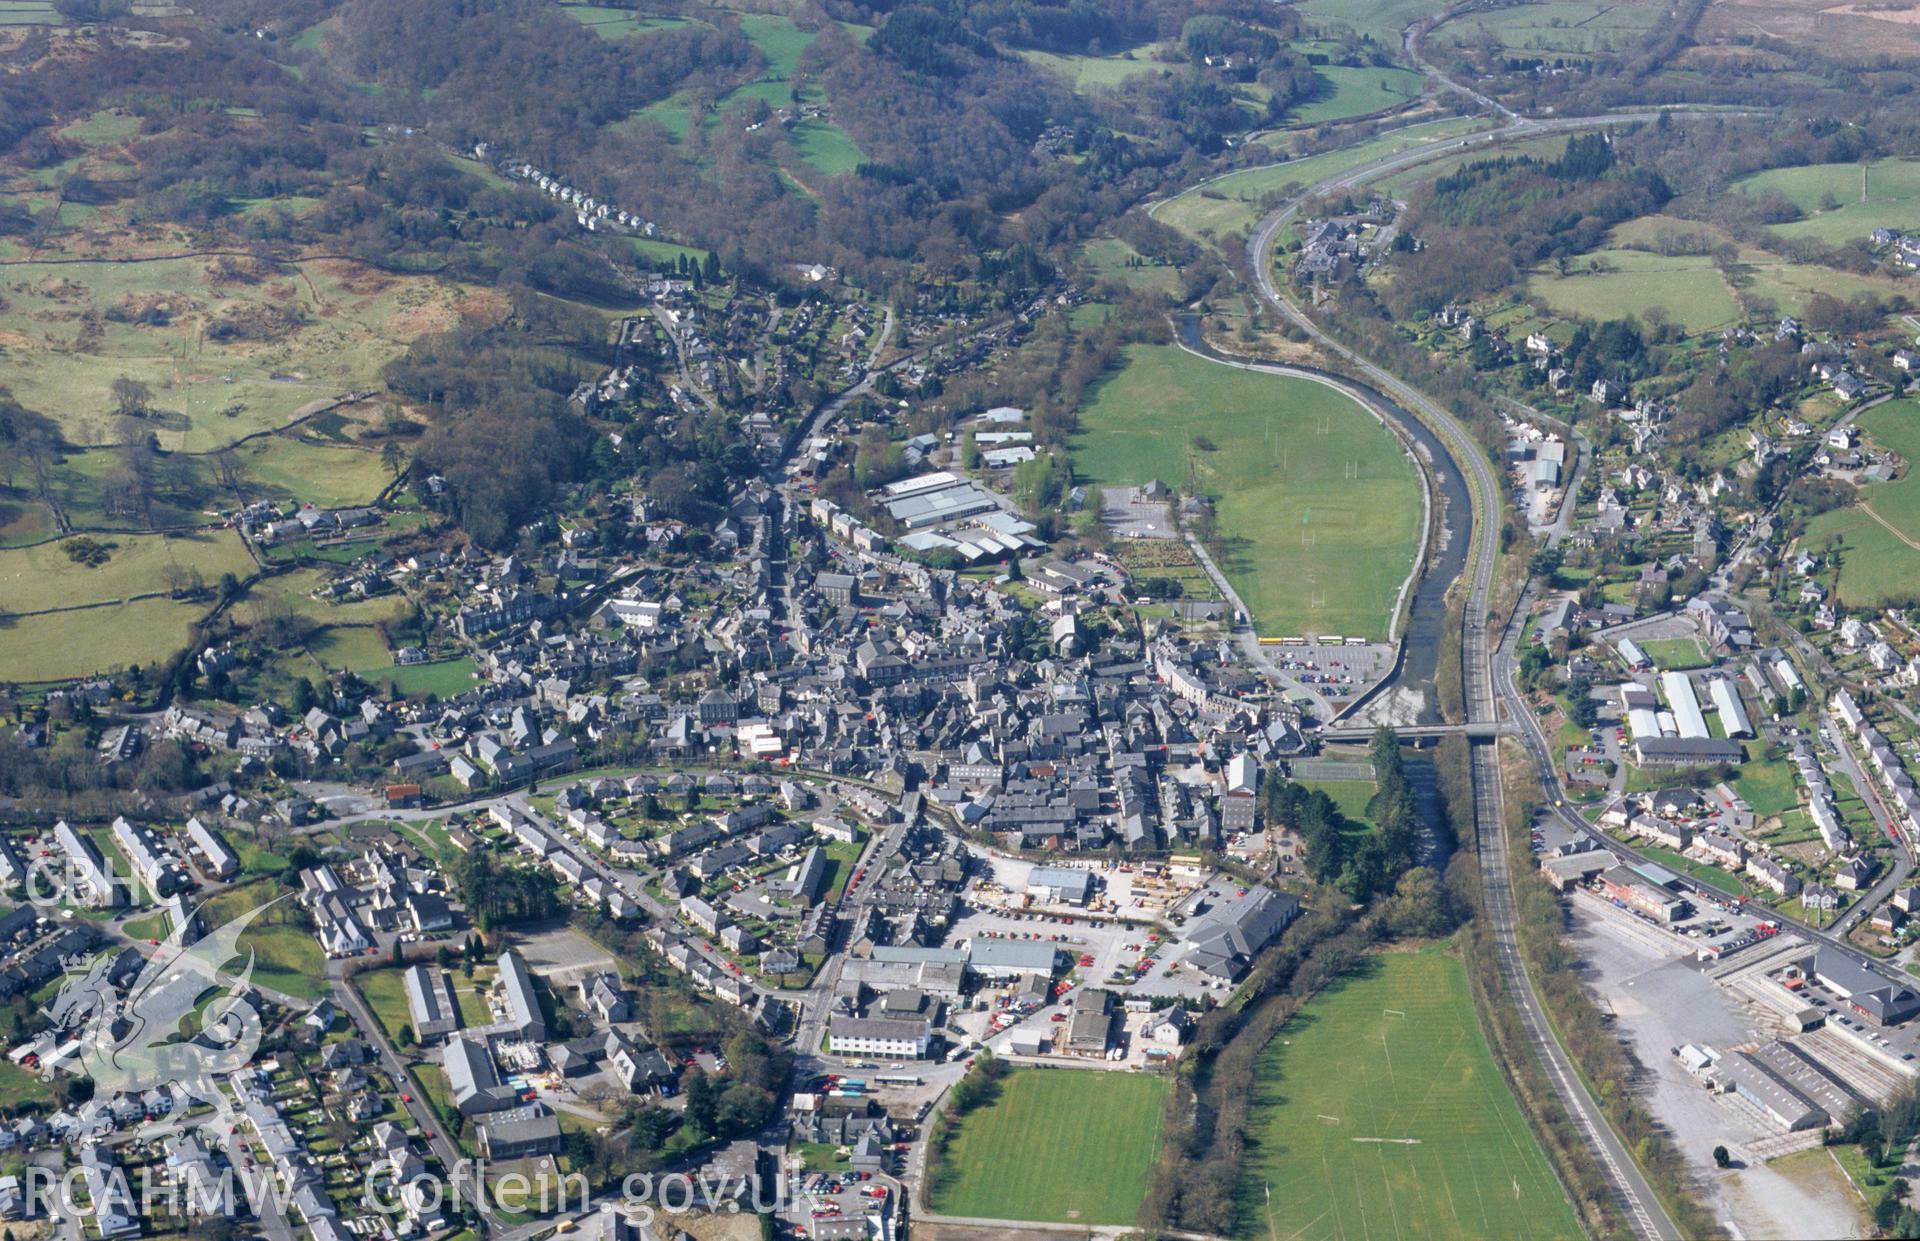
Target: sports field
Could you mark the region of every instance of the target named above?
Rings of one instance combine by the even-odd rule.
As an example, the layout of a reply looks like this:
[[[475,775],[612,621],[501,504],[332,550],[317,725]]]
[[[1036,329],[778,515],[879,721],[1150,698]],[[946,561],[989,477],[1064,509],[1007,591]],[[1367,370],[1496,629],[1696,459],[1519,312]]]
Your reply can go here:
[[[1217,498],[1217,523],[1224,549],[1217,562],[1251,611],[1255,627],[1265,635],[1334,634],[1384,640],[1398,593],[1418,557],[1423,493],[1413,465],[1398,440],[1362,407],[1342,394],[1312,381],[1260,374],[1217,364],[1167,345],[1129,348],[1125,368],[1101,384],[1081,412],[1071,454],[1077,478],[1096,483],[1142,485],[1155,479],[1188,491],[1190,468],[1199,491]]]
[[[1261,198],[1294,185],[1305,188],[1388,155],[1454,138],[1484,127],[1477,118],[1455,118],[1405,127],[1358,146],[1236,173],[1186,192],[1156,206],[1151,213],[1163,223],[1195,237],[1249,229],[1259,219]]]
[[[1920,457],[1920,402],[1898,399],[1861,413],[1856,424],[1876,445],[1894,452],[1907,463],[1907,472],[1895,481],[1863,487],[1860,504],[1822,514],[1811,520],[1799,546],[1825,557],[1830,538],[1838,537],[1840,566],[1836,593],[1844,605],[1870,608],[1888,600],[1902,600],[1920,596],[1920,478],[1913,470]]]
[[[1805,214],[1801,220],[1774,226],[1774,231],[1786,237],[1808,236],[1834,244],[1865,238],[1873,229],[1920,230],[1920,159],[1884,159],[1868,163],[1821,164],[1769,170],[1737,181],[1731,188],[1735,192],[1756,195],[1772,191],[1783,195]]]
[[[1322,994],[1280,1032],[1263,1056],[1240,1193],[1240,1236],[1281,1241],[1410,1241],[1414,1238],[1574,1238],[1580,1235],[1571,1209],[1489,1054],[1472,1006],[1463,967],[1443,950],[1429,950],[1376,957],[1372,971]]]
[[[1308,778],[1297,781],[1309,790],[1324,792],[1333,800],[1343,816],[1356,823],[1368,823],[1368,804],[1377,791],[1377,785],[1371,780],[1316,779]]]
[[[1157,1152],[1167,1080],[1157,1076],[1082,1070],[1031,1069],[1014,1071],[1003,1081],[999,1099],[963,1119],[949,1146],[933,1199],[935,1213],[953,1216],[1101,1225],[1131,1225],[1144,1197],[1147,1177]]]

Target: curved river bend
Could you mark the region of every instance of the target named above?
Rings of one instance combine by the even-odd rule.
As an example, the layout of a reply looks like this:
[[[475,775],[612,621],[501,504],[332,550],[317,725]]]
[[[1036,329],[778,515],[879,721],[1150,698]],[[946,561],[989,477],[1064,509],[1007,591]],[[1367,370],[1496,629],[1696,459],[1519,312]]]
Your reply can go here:
[[[1418,723],[1439,723],[1438,706],[1433,683],[1446,617],[1446,594],[1464,569],[1472,534],[1472,505],[1466,479],[1446,446],[1421,420],[1372,387],[1348,376],[1317,368],[1255,358],[1223,355],[1206,343],[1201,335],[1198,316],[1190,313],[1175,316],[1181,343],[1195,352],[1219,362],[1249,362],[1333,381],[1359,394],[1371,407],[1393,421],[1419,448],[1438,492],[1439,538],[1423,568],[1405,624],[1400,658],[1394,671],[1375,695],[1397,688],[1418,692],[1424,700]]]

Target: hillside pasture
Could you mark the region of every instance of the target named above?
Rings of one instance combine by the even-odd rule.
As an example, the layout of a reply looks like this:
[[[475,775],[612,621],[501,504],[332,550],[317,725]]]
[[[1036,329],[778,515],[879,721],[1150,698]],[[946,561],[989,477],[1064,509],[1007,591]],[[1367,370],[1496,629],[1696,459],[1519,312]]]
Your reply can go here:
[[[1607,249],[1574,259],[1567,275],[1543,269],[1528,276],[1527,292],[1544,300],[1555,313],[1590,317],[1597,320],[1642,316],[1653,306],[1664,306],[1674,323],[1691,333],[1701,332],[1733,322],[1740,315],[1737,303],[1706,255],[1663,255],[1639,250]],[[1596,261],[1603,265],[1601,270],[1591,270],[1587,265]]]
[[[65,25],[65,19],[51,3],[43,3],[38,0],[0,0],[0,26],[39,25]]]
[[[686,24],[686,18],[638,13],[634,10],[585,4],[560,4],[560,9],[565,14],[602,37],[611,40],[626,39],[655,30],[669,29]]]
[[[1370,38],[1383,47],[1399,52],[1403,29],[1417,19],[1439,13],[1447,6],[1444,0],[1306,0],[1296,6],[1307,27],[1324,36],[1336,36],[1346,29]]]
[[[1289,124],[1321,124],[1385,111],[1421,97],[1425,90],[1425,79],[1421,74],[1390,67],[1329,65],[1316,67],[1314,71],[1319,86],[1312,98],[1290,110],[1286,118]]]
[[[1146,259],[1127,243],[1117,238],[1103,237],[1093,239],[1083,244],[1077,257],[1088,273],[1096,278],[1112,279],[1137,289],[1149,289],[1175,297],[1183,290],[1179,269],[1167,264]]]
[[[1853,273],[1813,263],[1797,262],[1753,245],[1744,245],[1712,225],[1658,213],[1625,221],[1611,229],[1605,247],[1571,258],[1567,276],[1542,268],[1531,275],[1528,289],[1561,312],[1584,314],[1597,319],[1644,313],[1651,305],[1665,306],[1676,322],[1691,331],[1712,330],[1769,302],[1774,312],[1803,316],[1810,301],[1819,293],[1845,299],[1864,293],[1886,298],[1907,291],[1904,282],[1890,275]],[[1707,249],[1730,245],[1736,249],[1738,259],[1721,272],[1706,254]],[[1399,192],[1407,187],[1391,177],[1384,185]],[[1596,258],[1605,270],[1595,273],[1588,269]],[[1531,153],[1548,158],[1551,153],[1536,149]],[[1437,174],[1444,162],[1432,166]]]
[[[278,434],[255,440],[237,449],[232,455],[255,490],[265,496],[300,500],[328,508],[369,504],[393,478],[381,461],[380,454],[374,450],[320,442]]]
[[[8,352],[10,389],[22,404],[56,419],[69,442],[80,446],[114,442],[121,436],[112,386],[122,376],[147,385],[151,403],[136,422],[169,451],[206,452],[291,422],[315,403],[354,389],[378,388],[380,368],[420,334],[456,324],[466,290],[433,278],[389,275],[350,260],[313,260],[291,265],[266,264],[245,256],[204,256],[141,261],[14,261],[0,268],[0,345]]]
[[[1167,45],[1159,43],[1151,43],[1108,55],[1062,55],[1031,49],[1020,49],[1019,54],[1029,62],[1059,75],[1070,82],[1076,92],[1083,93],[1091,89],[1117,87],[1137,76],[1167,72],[1170,66],[1160,62],[1160,55]]]
[[[864,152],[846,131],[830,122],[808,119],[796,123],[791,130],[792,141],[799,156],[816,171],[829,176],[853,172],[866,158]]]
[[[1840,565],[1835,591],[1840,601],[1850,607],[1872,608],[1920,597],[1920,478],[1913,470],[1920,461],[1920,402],[1902,400],[1885,403],[1861,414],[1856,423],[1874,444],[1898,454],[1906,469],[1896,480],[1864,487],[1859,504],[1817,515],[1798,545],[1824,556],[1830,543],[1837,539]]]
[[[244,578],[255,568],[237,532],[222,529],[194,534],[111,535],[83,536],[105,551],[105,562],[93,567],[72,558],[66,549],[81,546],[80,537],[0,552],[0,594],[9,612],[22,613],[119,600],[171,590],[170,573],[196,573],[211,588],[225,572]]]
[[[1081,412],[1071,454],[1077,478],[1093,483],[1139,485],[1157,479],[1189,491],[1188,470],[1199,492],[1217,497],[1218,563],[1248,606],[1258,631],[1270,635],[1335,634],[1384,639],[1399,591],[1419,553],[1423,494],[1412,463],[1398,439],[1361,406],[1337,391],[1311,381],[1235,369],[1164,345],[1129,348],[1125,366],[1098,386]]]
[[[1512,55],[1547,60],[1566,59],[1583,60],[1600,52],[1627,51],[1639,43],[1665,15],[1664,7],[1650,4],[1592,2],[1568,2],[1514,5],[1489,11],[1465,13],[1436,28],[1430,38],[1435,45],[1476,48],[1492,42]]]
[[[1898,158],[1861,163],[1821,164],[1768,170],[1734,182],[1732,192],[1753,195],[1779,193],[1801,211],[1804,219],[1772,226],[1783,237],[1811,237],[1833,245],[1865,238],[1874,228],[1920,231],[1920,159]]]
[[[161,663],[187,644],[191,626],[202,617],[206,605],[161,598],[29,616],[0,616],[0,681],[31,683],[74,679],[140,664],[146,666]]]

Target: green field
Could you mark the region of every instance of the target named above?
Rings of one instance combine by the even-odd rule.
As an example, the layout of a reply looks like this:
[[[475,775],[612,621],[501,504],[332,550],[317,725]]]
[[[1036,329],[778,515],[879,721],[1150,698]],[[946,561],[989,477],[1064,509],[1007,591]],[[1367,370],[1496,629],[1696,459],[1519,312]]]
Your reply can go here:
[[[19,613],[93,603],[118,601],[136,595],[169,591],[169,566],[182,573],[197,571],[206,585],[213,586],[224,572],[245,578],[255,566],[236,532],[225,529],[192,535],[87,535],[100,545],[113,544],[105,563],[93,568],[73,560],[64,549],[77,543],[71,539],[0,552],[0,596],[8,610]]]
[[[1308,26],[1317,33],[1331,35],[1347,29],[1372,38],[1383,47],[1398,52],[1405,27],[1417,19],[1440,11],[1446,7],[1444,0],[1306,0],[1296,6]]]
[[[401,694],[411,696],[435,695],[441,697],[449,697],[473,688],[475,667],[471,658],[464,657],[451,661],[361,670],[361,675],[374,684],[383,684],[390,681]]]
[[[1799,804],[1794,777],[1794,769],[1786,760],[1756,761],[1763,747],[1749,741],[1746,745],[1749,761],[1742,764],[1739,775],[1730,783],[1735,792],[1752,807],[1757,819],[1785,813]]]
[[[401,1027],[410,1023],[410,1012],[404,984],[404,974],[401,969],[382,969],[368,970],[353,976],[350,983],[360,994],[389,1038],[396,1038]]]
[[[294,921],[277,921],[281,916],[292,918],[298,909],[289,897],[250,925],[240,938],[240,947],[254,954],[253,981],[264,987],[302,998],[317,999],[327,994],[324,953],[312,933]],[[202,908],[210,926],[218,926],[285,895],[273,880],[262,880],[226,890],[208,900]]]
[[[1876,274],[1862,275],[1816,264],[1791,262],[1768,255],[1743,256],[1743,262],[1733,270],[1732,277],[1746,296],[1770,298],[1782,312],[1804,316],[1810,298],[1821,292],[1845,300],[1863,292],[1885,298],[1908,291],[1905,282],[1891,276]]]
[[[129,667],[163,662],[187,643],[190,626],[202,618],[206,605],[157,598],[36,616],[0,619],[0,680],[29,683],[72,679]]]
[[[386,667],[392,664],[391,652],[377,630],[370,626],[351,626],[343,625],[329,628],[309,643],[308,651],[329,670],[345,670],[359,672],[363,669]]]
[[[1605,249],[1575,259],[1568,275],[1538,270],[1527,278],[1527,292],[1544,300],[1557,313],[1601,320],[1642,316],[1651,306],[1664,306],[1674,323],[1694,333],[1734,322],[1739,312],[1733,295],[1705,255],[1662,255],[1639,250]],[[1606,266],[1599,272],[1587,270],[1586,264],[1596,259]]]
[[[1106,56],[1060,55],[1032,49],[1023,49],[1018,53],[1030,62],[1060,75],[1072,84],[1076,92],[1083,92],[1091,88],[1107,88],[1119,86],[1133,77],[1145,74],[1166,72],[1171,67],[1158,62],[1157,56],[1163,45],[1156,43],[1149,44]]]
[[[1863,293],[1886,298],[1905,291],[1903,281],[1881,273],[1858,274],[1812,263],[1797,263],[1752,245],[1744,245],[1712,226],[1663,214],[1628,220],[1612,229],[1606,246],[1573,258],[1566,276],[1541,268],[1530,275],[1528,290],[1562,313],[1601,319],[1643,314],[1651,305],[1665,306],[1675,322],[1690,331],[1703,331],[1732,321],[1740,312],[1739,300],[1769,299],[1778,312],[1804,316],[1809,300],[1821,293],[1844,299]],[[1658,252],[1680,241],[1736,246],[1740,258],[1722,275],[1705,254],[1665,254]],[[1551,143],[1544,139],[1507,148],[1514,154],[1532,146],[1537,157],[1552,158]],[[1400,193],[1410,188],[1413,173],[1385,180],[1382,186]],[[1437,161],[1429,167],[1435,176],[1457,161]],[[1588,269],[1595,259],[1604,266],[1599,273]]]
[[[0,0],[0,26],[40,24],[63,25],[66,21],[50,3],[41,3],[36,0]]]
[[[1096,1225],[1131,1225],[1144,1197],[1146,1180],[1156,1155],[1168,1082],[1162,1077],[1083,1070],[1026,1069],[1009,1073],[995,1102],[963,1118],[949,1146],[933,1196],[934,1211],[944,1215]]]
[[[1231,174],[1156,205],[1152,214],[1163,223],[1196,237],[1221,236],[1250,228],[1259,219],[1261,198],[1292,186],[1303,189],[1383,157],[1422,146],[1437,144],[1484,127],[1477,118],[1453,118],[1402,128],[1355,147]]]
[[[1464,14],[1435,29],[1431,41],[1437,46],[1450,45],[1473,49],[1493,42],[1515,54],[1534,53],[1545,59],[1582,58],[1597,52],[1627,50],[1636,45],[1664,16],[1664,9],[1656,5],[1620,4],[1592,0],[1580,3],[1519,4],[1490,11]]]
[[[1146,260],[1126,242],[1117,238],[1103,237],[1090,240],[1083,244],[1077,256],[1078,260],[1094,278],[1114,279],[1137,289],[1150,289],[1175,297],[1183,288],[1179,270],[1171,265]],[[1143,265],[1131,266],[1132,261],[1138,261]]]
[[[655,123],[677,142],[682,142],[688,137],[692,119],[690,104],[685,96],[678,92],[663,100],[658,100],[634,111],[629,120],[640,119]]]
[[[329,508],[370,503],[392,479],[376,451],[276,435],[264,437],[236,449],[232,455],[250,479],[266,491]]]
[[[1773,227],[1775,232],[1786,237],[1811,237],[1833,244],[1865,239],[1873,229],[1920,230],[1920,159],[1882,159],[1865,166],[1858,163],[1812,165],[1769,170],[1737,181],[1731,188],[1733,192],[1756,195],[1771,191],[1781,194],[1801,210],[1807,218]]]
[[[795,123],[791,132],[796,151],[813,168],[826,175],[837,175],[854,171],[865,161],[865,154],[846,131],[828,122],[810,119]]]
[[[1708,667],[1711,661],[1693,636],[1669,639],[1646,639],[1636,643],[1647,657],[1661,670],[1686,670]]]
[[[1836,594],[1841,602],[1852,607],[1874,607],[1884,601],[1912,599],[1920,590],[1920,530],[1920,480],[1911,467],[1920,461],[1920,402],[1899,399],[1861,413],[1856,423],[1874,444],[1897,453],[1907,464],[1907,473],[1893,481],[1864,488],[1861,504],[1820,514],[1811,521],[1799,545],[1824,556],[1830,540],[1838,537],[1840,566]]]
[[[1096,483],[1141,485],[1155,479],[1186,490],[1189,465],[1202,492],[1217,497],[1221,569],[1244,599],[1260,632],[1270,635],[1330,634],[1384,639],[1401,585],[1416,562],[1422,525],[1422,491],[1414,466],[1396,438],[1359,405],[1331,388],[1306,380],[1260,374],[1214,363],[1169,346],[1130,347],[1125,368],[1100,384],[1081,413],[1071,451],[1076,477]],[[1212,442],[1213,452],[1192,446],[1195,435]]]
[[[1263,1055],[1239,1198],[1242,1237],[1319,1241],[1340,1238],[1574,1238],[1580,1235],[1570,1207],[1491,1056],[1477,1021],[1462,965],[1441,950],[1376,957],[1370,973],[1325,991],[1282,1029]]]
[[[1369,114],[1396,107],[1423,94],[1425,87],[1424,76],[1401,68],[1331,66],[1316,66],[1315,75],[1322,85],[1312,99],[1292,109],[1286,117],[1290,123],[1316,124]]]
[[[654,30],[672,28],[686,24],[686,19],[666,16],[642,15],[633,10],[582,4],[565,4],[560,6],[563,12],[604,38],[611,39],[623,39]]]
[[[1370,780],[1309,779],[1297,781],[1310,790],[1325,792],[1335,803],[1343,816],[1357,823],[1366,823],[1368,819],[1367,810],[1369,802],[1377,790],[1376,784]]]
[[[825,96],[816,85],[797,93],[792,82],[799,59],[817,36],[817,32],[800,29],[790,17],[769,13],[741,13],[738,27],[765,59],[759,75],[713,98],[711,108],[695,116],[696,92],[684,89],[635,110],[622,125],[644,120],[658,125],[676,142],[685,142],[695,122],[710,133],[724,122],[730,105],[747,100],[762,100],[770,109],[796,112],[803,103],[820,103]],[[828,119],[811,118],[794,122],[790,131],[794,153],[808,168],[828,176],[852,172],[867,158],[852,136]],[[643,18],[636,24],[625,10],[566,5],[574,17],[608,38],[624,38],[646,30],[684,23],[685,19]],[[809,188],[789,175],[788,182],[797,191],[811,195]],[[857,39],[871,34],[871,28],[848,27]],[[794,166],[795,175],[805,177],[805,170]]]

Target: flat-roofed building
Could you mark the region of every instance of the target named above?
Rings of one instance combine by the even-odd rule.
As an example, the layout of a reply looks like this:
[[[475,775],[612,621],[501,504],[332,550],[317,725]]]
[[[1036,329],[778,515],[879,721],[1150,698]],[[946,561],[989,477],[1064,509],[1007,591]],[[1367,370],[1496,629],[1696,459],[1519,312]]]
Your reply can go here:
[[[1043,902],[1059,904],[1085,905],[1091,894],[1094,876],[1090,871],[1073,868],[1046,866],[1037,866],[1029,873],[1025,889],[1028,894]]]
[[[984,978],[1005,979],[1027,974],[1052,975],[1059,950],[1052,943],[976,937],[971,941],[968,964],[975,973]]]
[[[923,1059],[928,1056],[932,1035],[931,1023],[922,1018],[906,1019],[868,1018],[834,1015],[829,1022],[829,1050],[836,1054],[869,1054],[904,1058]]]
[[[1626,907],[1663,923],[1670,923],[1681,920],[1691,909],[1689,901],[1624,866],[1616,866],[1600,874],[1600,881],[1604,895]]]

